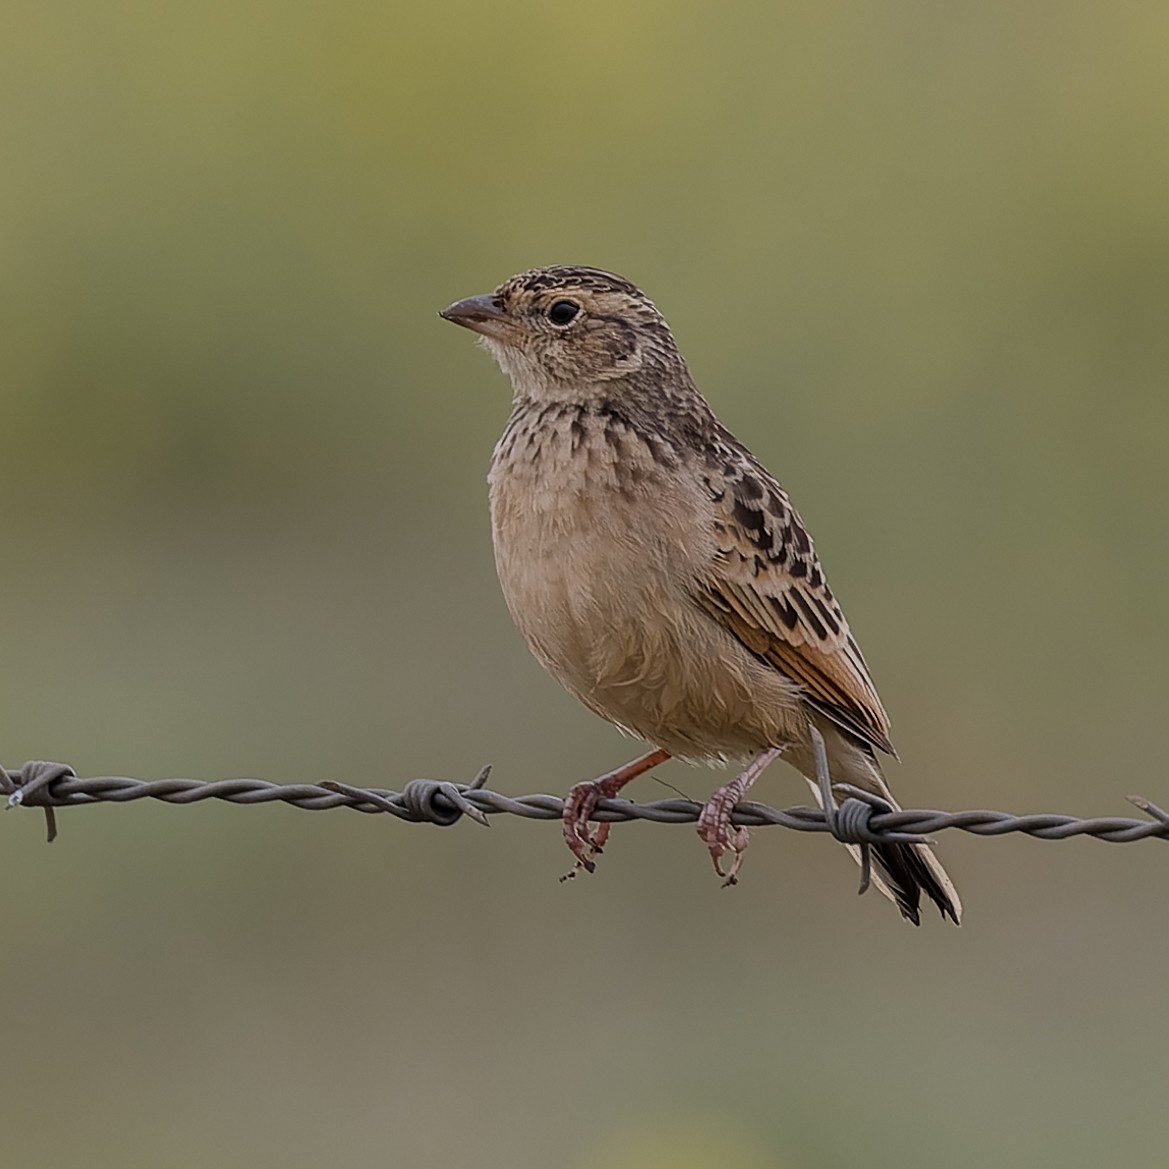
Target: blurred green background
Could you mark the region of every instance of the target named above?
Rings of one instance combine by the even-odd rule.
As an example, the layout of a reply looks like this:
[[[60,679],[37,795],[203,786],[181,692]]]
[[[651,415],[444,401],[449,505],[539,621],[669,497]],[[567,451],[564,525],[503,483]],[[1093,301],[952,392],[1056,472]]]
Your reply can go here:
[[[793,492],[880,683],[904,762],[889,775],[906,805],[1125,814],[1128,792],[1167,802],[1169,434],[1169,11],[1163,3],[645,3],[8,2],[0,46],[0,425],[4,441],[0,631],[4,763],[60,758],[84,774],[345,780],[395,788],[414,775],[467,780],[488,760],[503,791],[563,790],[635,750],[546,679],[511,627],[493,576],[483,476],[509,404],[506,380],[436,309],[537,263],[590,263],[624,272],[657,300],[713,405]],[[967,904],[965,928],[907,928],[877,895],[857,899],[853,864],[825,838],[758,831],[740,888],[721,890],[692,831],[644,824],[618,829],[595,878],[558,885],[568,861],[554,826],[501,819],[444,831],[342,812],[139,804],[67,812],[50,850],[38,814],[5,816],[0,854],[4,1160],[24,1166],[389,1166],[623,1169],[1164,1165],[1166,848],[943,836],[939,848]],[[795,773],[777,765],[757,792],[773,804],[808,800]],[[664,777],[701,798],[716,776],[671,764]]]

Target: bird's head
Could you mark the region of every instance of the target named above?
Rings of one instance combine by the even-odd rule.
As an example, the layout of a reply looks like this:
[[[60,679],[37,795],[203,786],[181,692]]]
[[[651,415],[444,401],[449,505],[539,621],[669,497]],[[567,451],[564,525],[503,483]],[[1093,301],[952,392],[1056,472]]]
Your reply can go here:
[[[591,393],[613,394],[615,379],[675,378],[686,371],[667,324],[653,303],[633,284],[619,276],[589,267],[546,267],[525,272],[508,279],[493,292],[456,301],[438,315],[478,333],[505,373],[509,374],[518,397],[559,398]]]

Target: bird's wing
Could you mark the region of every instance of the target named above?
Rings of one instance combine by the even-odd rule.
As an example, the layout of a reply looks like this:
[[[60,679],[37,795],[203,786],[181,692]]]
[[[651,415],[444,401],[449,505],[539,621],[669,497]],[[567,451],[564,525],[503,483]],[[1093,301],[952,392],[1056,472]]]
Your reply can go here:
[[[709,451],[702,483],[712,501],[716,552],[712,562],[696,584],[696,597],[704,609],[733,633],[746,647],[800,685],[811,706],[873,746],[895,755],[888,736],[889,722],[858,646],[851,635],[841,609],[828,586],[808,534],[783,489],[750,454],[728,435]]]

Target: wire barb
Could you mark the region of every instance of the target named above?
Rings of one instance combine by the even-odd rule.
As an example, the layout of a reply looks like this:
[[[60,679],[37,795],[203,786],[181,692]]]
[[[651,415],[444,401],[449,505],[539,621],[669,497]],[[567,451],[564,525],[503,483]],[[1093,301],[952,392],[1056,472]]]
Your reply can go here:
[[[4,768],[0,767],[0,791],[8,793],[5,810],[10,810],[28,801],[30,796],[48,787],[57,780],[66,777],[76,778],[76,773],[68,765],[43,761],[27,761],[20,772],[19,785]],[[46,843],[52,843],[57,837],[57,825],[54,804],[38,800],[44,810],[46,823]]]
[[[388,812],[416,822],[428,822],[445,827],[453,824],[465,814],[484,827],[490,827],[486,814],[467,800],[464,792],[482,790],[491,770],[491,765],[485,765],[470,785],[456,785],[450,782],[425,779],[412,779],[401,792],[387,795],[332,781],[323,781],[320,786],[330,791],[342,793],[357,801],[359,810]],[[398,795],[399,802],[394,802],[393,795]],[[361,803],[369,803],[369,807],[362,807]]]
[[[79,778],[68,765],[31,760],[16,772],[0,767],[0,791],[9,809],[21,806],[42,808],[49,820],[49,840],[56,836],[54,809],[101,803],[122,803],[145,798],[186,805],[213,798],[240,805],[281,802],[309,811],[346,807],[365,813],[387,813],[401,820],[450,826],[465,815],[483,826],[491,815],[510,814],[530,819],[560,820],[564,804],[560,797],[544,793],[513,797],[485,788],[491,767],[484,767],[468,785],[428,779],[412,779],[401,791],[354,786],[336,781],[286,785],[246,778],[206,781],[179,778],[148,781],[116,776]],[[749,827],[776,825],[795,831],[828,833],[850,844],[918,843],[937,832],[952,828],[984,837],[1020,833],[1041,839],[1060,840],[1083,835],[1114,843],[1127,843],[1148,838],[1169,839],[1169,812],[1140,797],[1128,797],[1148,818],[1099,817],[1085,819],[1055,814],[1018,815],[996,811],[895,810],[874,795],[841,783],[833,790],[847,798],[833,813],[801,806],[784,809],[742,800],[732,814],[732,823]],[[622,799],[601,799],[591,818],[600,822],[643,820],[672,824],[697,822],[702,805],[682,797],[641,804]]]

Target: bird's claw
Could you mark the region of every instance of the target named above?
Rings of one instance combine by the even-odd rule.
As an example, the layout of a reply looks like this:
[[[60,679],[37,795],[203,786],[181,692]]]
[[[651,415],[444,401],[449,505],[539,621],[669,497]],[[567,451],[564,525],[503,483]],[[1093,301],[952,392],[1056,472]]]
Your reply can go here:
[[[574,878],[581,869],[590,874],[596,869],[595,858],[601,855],[610,830],[609,822],[598,824],[594,830],[590,830],[589,820],[597,804],[604,794],[597,780],[577,783],[569,792],[565,800],[562,823],[565,842],[577,860],[573,869],[561,877],[562,881]]]
[[[578,783],[571,788],[564,801],[562,813],[562,828],[566,844],[577,860],[573,870],[561,879],[569,879],[582,869],[591,874],[595,870],[595,857],[601,854],[611,828],[610,822],[600,822],[592,832],[589,827],[589,820],[601,798],[610,799],[616,796],[627,783],[669,758],[669,753],[661,749],[657,749],[593,780]]]
[[[709,850],[715,871],[722,880],[722,888],[738,884],[737,874],[742,864],[749,841],[749,831],[744,827],[732,824],[731,817],[739,793],[719,788],[704,805],[698,819],[697,828],[698,834]],[[729,868],[724,871],[722,860],[726,853],[731,851],[735,854]]]

